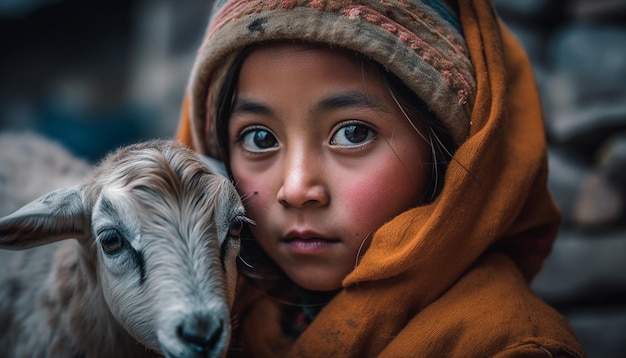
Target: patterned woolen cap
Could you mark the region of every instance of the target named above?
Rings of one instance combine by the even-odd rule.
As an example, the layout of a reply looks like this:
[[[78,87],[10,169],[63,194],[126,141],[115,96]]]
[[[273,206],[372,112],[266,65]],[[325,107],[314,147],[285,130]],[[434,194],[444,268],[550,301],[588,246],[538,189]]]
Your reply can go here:
[[[458,20],[452,8],[442,1],[432,0],[368,0],[364,1],[318,0],[217,0],[212,13],[208,29],[194,65],[189,85],[191,104],[190,110],[193,139],[199,148],[218,158],[215,123],[218,96],[224,83],[224,77],[236,57],[247,45],[271,40],[297,40],[327,44],[359,52],[381,64],[405,82],[428,106],[447,127],[457,143],[461,143],[468,137],[471,112],[475,97],[476,86],[474,73]]]

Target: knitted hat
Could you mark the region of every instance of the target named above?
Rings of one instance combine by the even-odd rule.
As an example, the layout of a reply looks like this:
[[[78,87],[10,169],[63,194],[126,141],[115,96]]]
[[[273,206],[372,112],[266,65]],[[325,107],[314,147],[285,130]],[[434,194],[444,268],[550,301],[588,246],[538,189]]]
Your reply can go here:
[[[190,111],[193,140],[197,149],[219,158],[216,136],[215,116],[219,94],[224,84],[225,75],[237,56],[247,45],[271,40],[298,40],[316,43],[324,43],[358,52],[378,62],[398,77],[421,98],[450,131],[456,143],[461,143],[468,137],[471,111],[474,102],[476,87],[473,69],[459,23],[451,7],[438,0],[216,0],[207,32],[193,68],[190,85],[191,106]]]

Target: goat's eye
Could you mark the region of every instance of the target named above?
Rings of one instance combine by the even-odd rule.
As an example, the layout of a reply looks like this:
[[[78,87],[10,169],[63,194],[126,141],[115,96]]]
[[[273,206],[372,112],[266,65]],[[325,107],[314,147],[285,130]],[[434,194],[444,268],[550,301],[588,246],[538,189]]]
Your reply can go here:
[[[229,229],[229,236],[230,236],[234,238],[238,238],[242,232],[244,223],[242,219],[240,218],[235,218],[230,222]]]
[[[125,244],[125,240],[123,236],[116,230],[105,230],[100,235],[100,244],[103,250],[107,253],[111,254],[116,252],[122,249]]]

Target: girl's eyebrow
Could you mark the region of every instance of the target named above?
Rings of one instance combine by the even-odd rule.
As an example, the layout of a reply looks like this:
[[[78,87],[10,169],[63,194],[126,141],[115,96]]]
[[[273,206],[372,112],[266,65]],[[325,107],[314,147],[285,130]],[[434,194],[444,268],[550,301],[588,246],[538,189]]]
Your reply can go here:
[[[316,103],[311,110],[311,112],[315,112],[352,107],[374,110],[385,112],[389,112],[389,110],[378,101],[375,100],[370,96],[358,91],[347,91],[349,92],[340,93],[332,95]]]
[[[263,104],[244,99],[239,99],[234,103],[232,114],[249,113],[267,115],[271,115],[272,111],[269,107]]]
[[[370,96],[358,91],[349,91],[331,95],[321,100],[312,106],[308,111],[312,113],[347,108],[356,108],[374,110],[385,112],[389,112],[389,109],[384,106]],[[272,109],[267,105],[243,98],[238,98],[234,104],[232,114],[236,114],[247,113],[271,116],[273,113]]]

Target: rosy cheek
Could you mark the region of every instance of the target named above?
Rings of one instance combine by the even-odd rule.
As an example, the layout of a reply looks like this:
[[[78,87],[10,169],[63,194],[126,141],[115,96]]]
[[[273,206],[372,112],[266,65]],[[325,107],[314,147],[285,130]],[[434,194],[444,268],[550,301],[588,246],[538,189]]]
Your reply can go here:
[[[400,175],[403,171],[391,165],[392,168],[379,168],[369,173],[391,173],[386,175],[370,175],[359,181],[346,181],[349,183],[342,190],[343,194],[344,210],[350,213],[353,223],[361,222],[360,228],[369,232],[376,229],[386,221],[417,204],[422,191],[423,182],[420,178]]]
[[[387,208],[386,202],[388,202],[388,198],[385,198],[385,193],[380,190],[382,185],[386,185],[382,180],[378,180],[374,178],[369,178],[371,179],[352,182],[346,181],[348,185],[341,189],[341,195],[344,209],[342,211],[351,217],[345,219],[350,220],[359,231],[364,230],[370,231],[381,224],[385,220]]]

